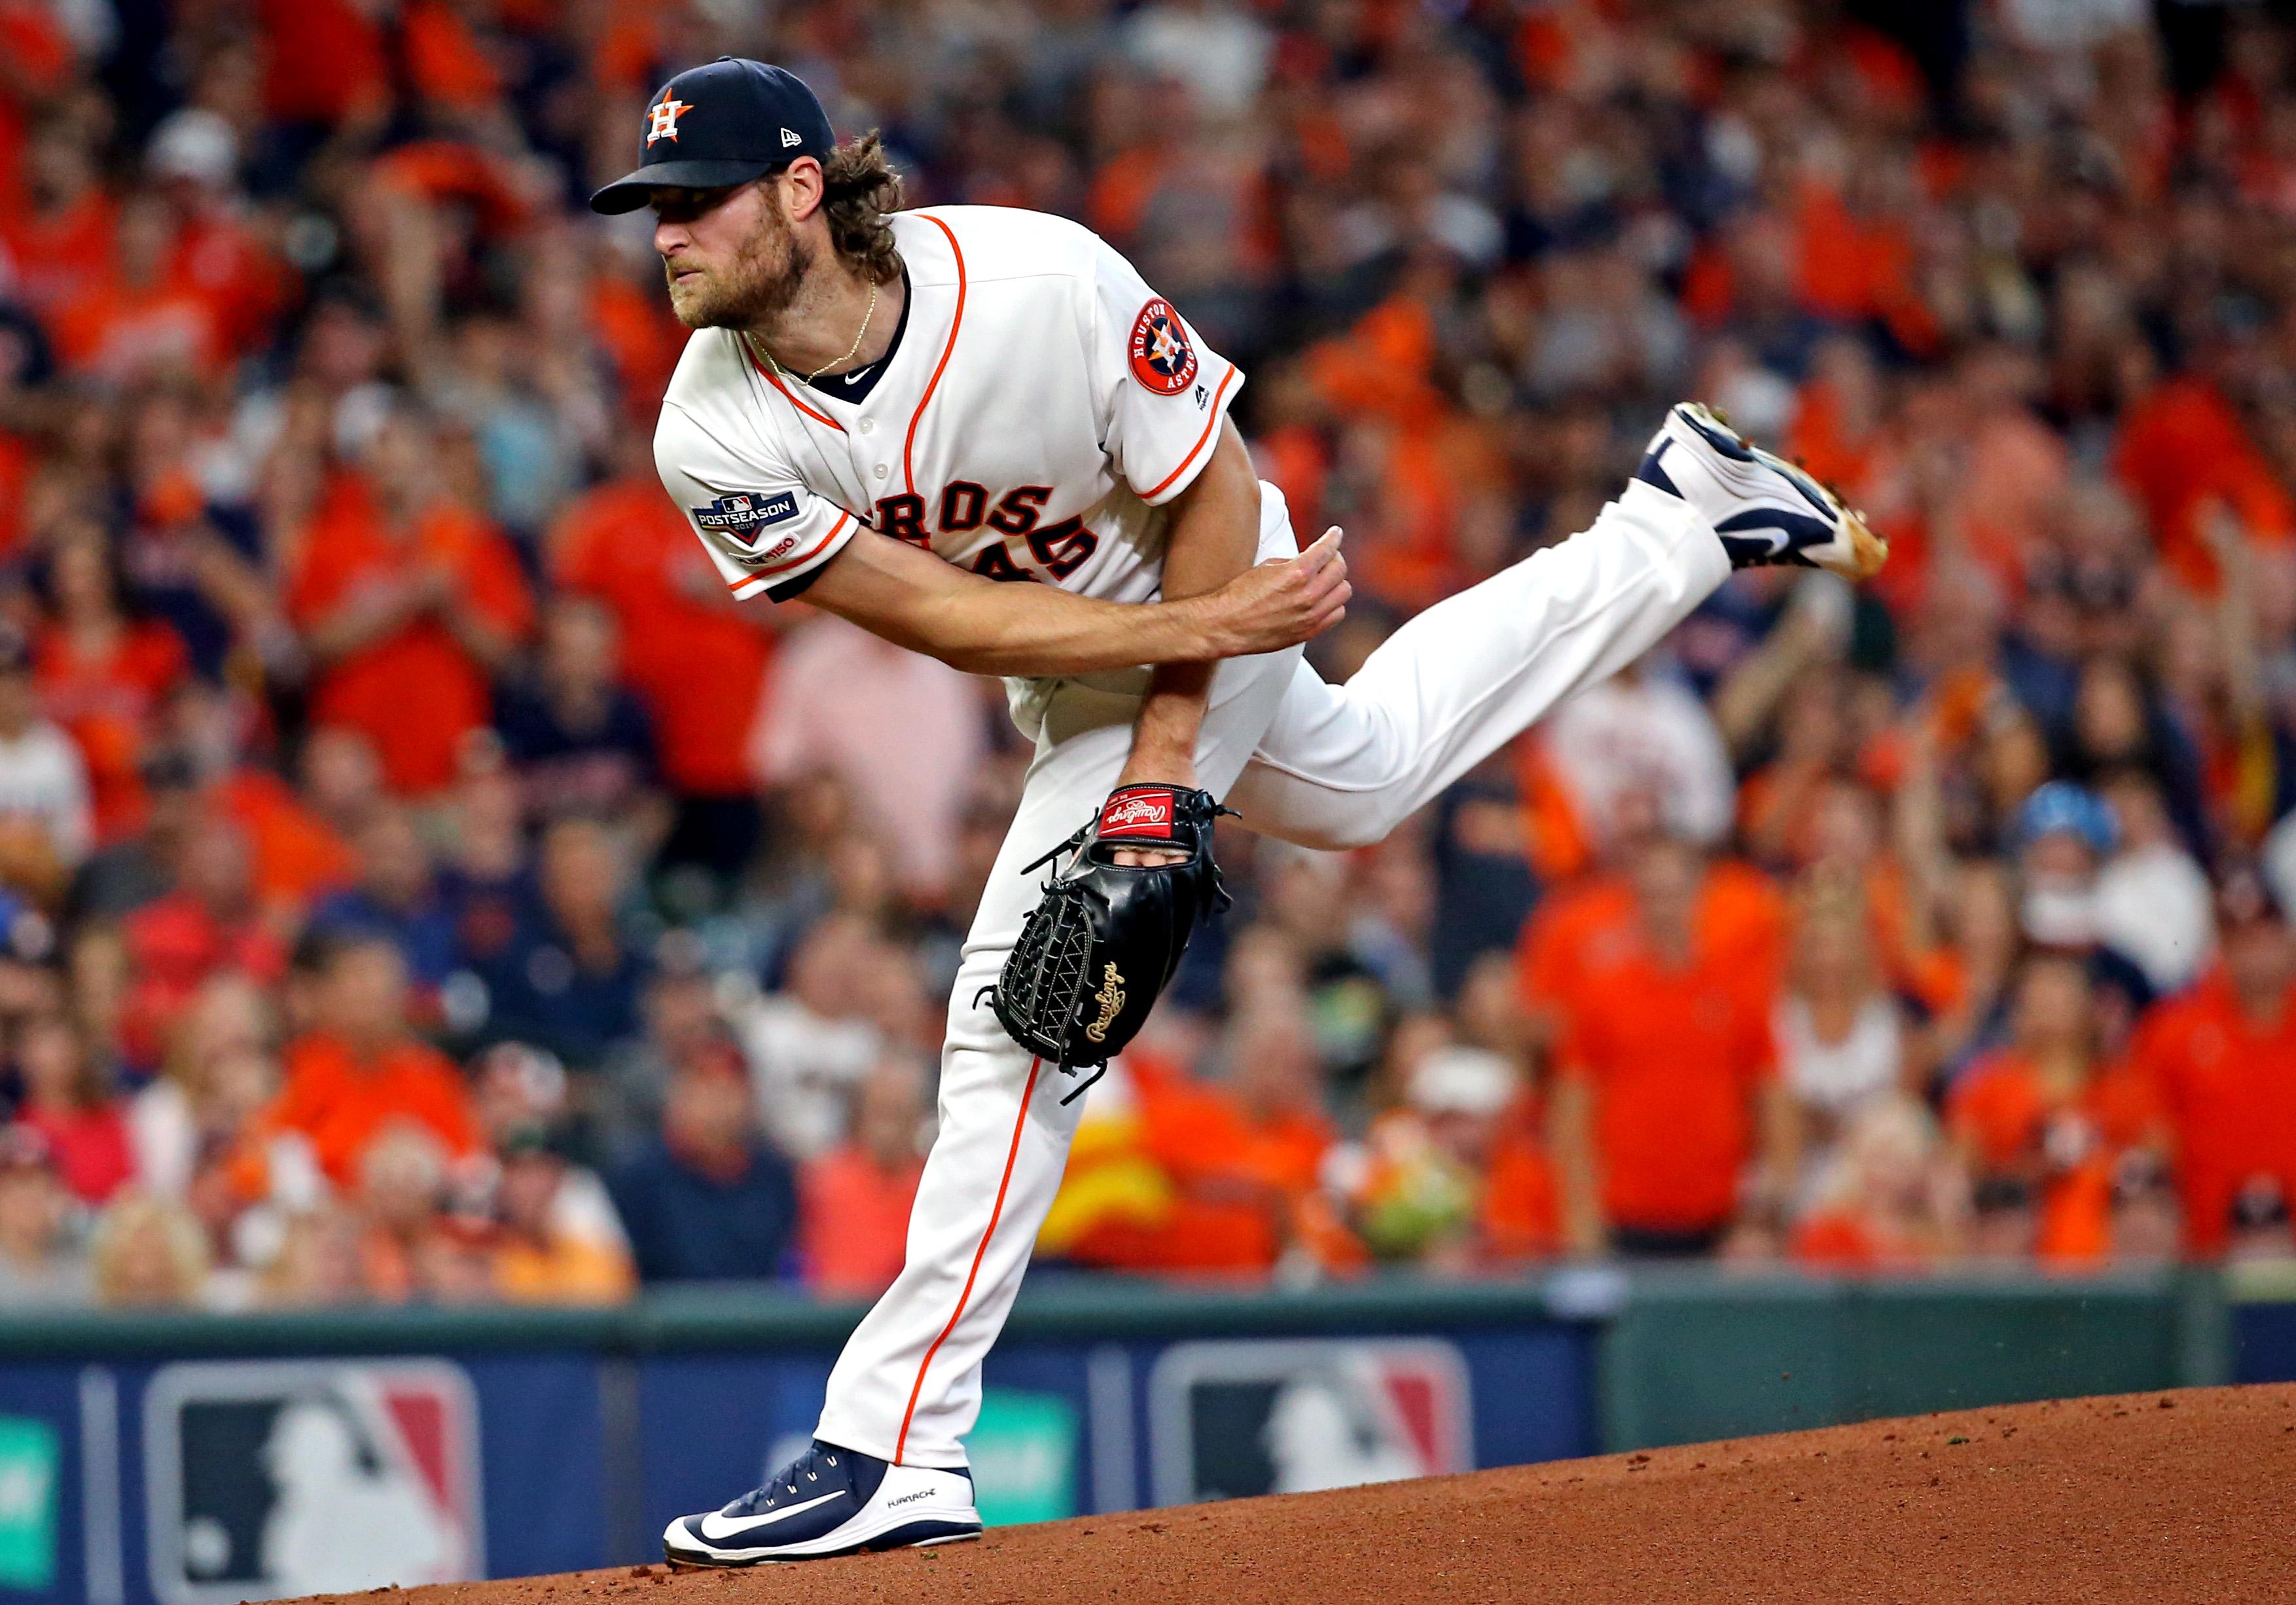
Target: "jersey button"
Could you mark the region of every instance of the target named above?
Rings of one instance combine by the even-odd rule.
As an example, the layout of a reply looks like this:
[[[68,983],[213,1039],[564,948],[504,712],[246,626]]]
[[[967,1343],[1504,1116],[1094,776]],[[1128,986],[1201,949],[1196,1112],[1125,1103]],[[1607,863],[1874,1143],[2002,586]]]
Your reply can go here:
[[[858,424],[858,430],[861,434],[867,435],[873,433],[874,426],[873,420],[863,418]]]
[[[887,478],[889,471],[888,465],[881,463],[875,466],[873,471],[875,477],[881,479]]]

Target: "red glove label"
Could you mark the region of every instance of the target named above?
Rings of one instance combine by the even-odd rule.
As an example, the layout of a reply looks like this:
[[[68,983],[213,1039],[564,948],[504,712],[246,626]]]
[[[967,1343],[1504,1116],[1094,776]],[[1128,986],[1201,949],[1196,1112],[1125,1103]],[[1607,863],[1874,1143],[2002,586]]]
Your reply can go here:
[[[1104,806],[1097,831],[1101,839],[1150,839],[1170,841],[1174,835],[1174,793],[1169,788],[1147,786],[1127,788],[1113,793]]]

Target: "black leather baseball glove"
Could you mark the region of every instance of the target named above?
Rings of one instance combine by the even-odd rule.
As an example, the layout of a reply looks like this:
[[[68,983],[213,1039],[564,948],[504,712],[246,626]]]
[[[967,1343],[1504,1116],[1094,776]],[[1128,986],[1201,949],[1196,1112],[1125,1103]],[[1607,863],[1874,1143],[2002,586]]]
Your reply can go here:
[[[1228,901],[1212,852],[1212,822],[1226,810],[1206,791],[1158,785],[1134,785],[1113,791],[1096,819],[1023,872],[1032,871],[1073,850],[1071,863],[1048,881],[994,986],[983,990],[999,1021],[1017,1043],[1070,1073],[1082,1066],[1104,1067],[1136,1035],[1177,966],[1198,921]],[[1126,848],[1151,848],[1184,855],[1168,863],[1137,866],[1118,865],[1114,855]],[[1061,1100],[1070,1102],[1099,1077],[1097,1071]]]

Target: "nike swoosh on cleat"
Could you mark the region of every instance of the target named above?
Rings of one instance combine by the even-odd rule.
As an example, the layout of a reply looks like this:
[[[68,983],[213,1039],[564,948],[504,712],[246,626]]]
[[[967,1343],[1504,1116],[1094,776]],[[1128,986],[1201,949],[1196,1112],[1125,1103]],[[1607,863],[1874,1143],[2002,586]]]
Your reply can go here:
[[[784,1507],[758,1518],[727,1519],[721,1512],[711,1512],[701,1519],[696,1529],[700,1536],[712,1544],[722,1544],[738,1538],[832,1500],[845,1496],[844,1490],[836,1490],[801,1503]],[[726,1522],[726,1526],[713,1531],[713,1523]]]
[[[1715,526],[1718,535],[1760,533],[1768,538],[1773,554],[1803,547],[1824,545],[1835,537],[1834,527],[1816,517],[1776,509],[1757,509],[1736,514]]]

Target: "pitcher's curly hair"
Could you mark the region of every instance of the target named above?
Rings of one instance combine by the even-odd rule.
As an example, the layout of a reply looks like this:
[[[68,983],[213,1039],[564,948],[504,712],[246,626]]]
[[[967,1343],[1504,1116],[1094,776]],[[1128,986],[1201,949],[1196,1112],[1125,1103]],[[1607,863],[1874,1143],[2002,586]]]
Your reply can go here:
[[[886,283],[898,276],[903,265],[887,215],[901,209],[904,195],[903,182],[885,152],[879,133],[873,131],[840,144],[824,166],[824,212],[836,255],[876,283]]]

